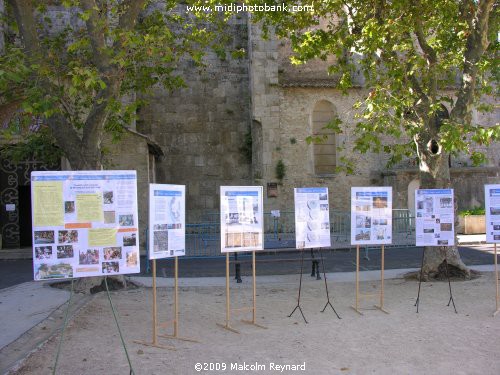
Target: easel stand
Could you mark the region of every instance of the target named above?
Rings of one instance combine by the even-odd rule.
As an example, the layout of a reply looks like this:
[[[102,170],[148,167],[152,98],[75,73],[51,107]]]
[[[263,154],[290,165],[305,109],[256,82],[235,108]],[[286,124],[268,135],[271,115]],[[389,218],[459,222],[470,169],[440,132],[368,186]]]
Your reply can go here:
[[[105,276],[104,279],[107,295],[113,315],[115,321],[117,326],[122,345],[123,346],[128,363],[129,367],[129,374],[134,375],[135,373],[133,369],[127,349],[125,343],[121,330],[111,298],[107,281],[107,276]],[[65,318],[62,331],[61,332],[61,337],[59,343],[53,368],[52,374],[55,375],[59,358],[60,353],[62,346],[63,339],[68,320],[69,312],[70,307],[74,289],[74,279],[72,279],[71,282],[70,298],[69,298],[65,314]]]
[[[174,259],[174,318],[172,322],[173,324],[173,335],[161,334],[157,335],[164,338],[174,339],[191,342],[199,343],[199,341],[190,338],[180,337],[178,335],[178,299],[178,258],[177,255]],[[163,328],[167,326],[169,322],[159,325]]]
[[[361,294],[359,291],[359,258],[360,246],[356,244],[356,296],[355,305],[351,306],[355,311],[361,315],[363,315],[359,306],[359,299],[364,298],[379,297],[380,305],[374,305],[375,308],[378,309],[387,314],[390,313],[384,309],[384,271],[385,263],[384,265],[385,251],[385,247],[386,246],[382,245],[381,250],[381,282],[380,289],[378,293],[366,294]]]
[[[297,305],[296,306],[288,317],[291,317],[297,309],[298,308],[306,324],[308,323],[304,315],[300,305],[301,289],[302,282],[303,266],[304,254],[304,250],[301,250],[302,255],[301,260],[301,269],[300,274],[299,289],[298,294]]]
[[[250,324],[263,329],[267,329],[268,328],[256,323],[256,272],[255,251],[252,251],[252,262],[253,284],[253,306],[249,308],[231,309],[230,306],[230,286],[229,282],[230,278],[229,273],[229,252],[226,253],[226,318],[224,324],[218,323],[216,324],[219,326],[234,333],[241,333],[235,329],[230,326],[231,311],[238,312],[252,310],[252,321],[244,320],[240,320],[245,323]]]
[[[65,318],[62,331],[61,332],[61,336],[58,347],[54,364],[52,374],[55,375],[59,357],[62,346],[63,339],[68,320],[69,310],[73,294],[74,279],[71,279],[71,286],[70,295],[67,306],[65,314]]]
[[[329,293],[328,288],[326,275],[322,253],[321,248],[318,249],[321,258],[322,268],[324,277],[325,287],[327,297],[327,301],[322,311],[323,313],[329,304],[330,306],[336,315],[338,319],[341,319],[330,301]]]
[[[454,301],[452,293],[450,277],[449,276],[448,269],[448,265],[446,255],[444,260],[446,276],[448,280],[448,281],[450,296],[447,306],[450,306],[450,303],[452,303],[454,308],[455,313],[457,313],[456,307]],[[423,248],[422,257],[420,275],[419,280],[418,293],[417,298],[415,304],[413,305],[417,307],[416,313],[417,312],[418,314],[419,307],[422,278],[422,273],[425,254],[425,247]],[[498,297],[497,299],[498,302]],[[498,296],[498,292],[497,295]]]
[[[494,243],[494,256],[495,274],[496,294],[496,309],[494,313],[493,312],[493,317],[497,315],[500,311],[499,303],[500,299],[499,288],[498,266],[497,253],[497,245],[498,244]]]
[[[136,343],[147,346],[155,347],[163,349],[172,350],[177,350],[172,346],[166,346],[158,343],[157,339],[158,335],[157,330],[157,304],[156,281],[156,259],[152,259],[152,286],[153,298],[152,321],[152,341],[150,342],[135,340],[133,341]]]

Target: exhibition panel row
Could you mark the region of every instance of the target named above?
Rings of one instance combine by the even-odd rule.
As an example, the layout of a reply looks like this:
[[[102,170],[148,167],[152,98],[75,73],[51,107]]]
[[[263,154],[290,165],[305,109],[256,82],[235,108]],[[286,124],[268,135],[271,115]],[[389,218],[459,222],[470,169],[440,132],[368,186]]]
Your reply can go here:
[[[35,280],[58,279],[136,273],[140,272],[137,190],[136,171],[45,171],[33,172],[31,177],[33,230],[33,263]],[[264,226],[263,188],[259,186],[220,186],[220,232],[222,253],[263,250]],[[151,184],[149,192],[149,231],[148,246],[150,259],[185,256],[185,224],[186,190],[184,185]],[[392,243],[392,187],[352,187],[351,192],[351,245],[383,245]],[[455,245],[454,226],[454,204],[453,189],[423,189],[415,191],[416,246],[451,246]],[[327,187],[294,188],[295,204],[296,249],[330,247],[329,196]],[[487,241],[491,243],[500,242],[500,185],[485,185]]]

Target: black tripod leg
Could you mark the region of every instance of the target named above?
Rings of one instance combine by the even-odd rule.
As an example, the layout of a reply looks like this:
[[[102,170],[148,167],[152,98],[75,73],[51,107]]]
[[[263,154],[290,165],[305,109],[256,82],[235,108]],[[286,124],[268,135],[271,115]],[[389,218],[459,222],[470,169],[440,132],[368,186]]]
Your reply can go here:
[[[326,275],[322,253],[321,248],[318,249],[320,256],[322,265],[323,275],[325,284],[325,288],[327,296],[327,301],[322,311],[320,312],[324,312],[327,306],[330,305],[336,315],[338,319],[342,319],[341,318],[338,314],[333,306],[330,301],[328,288]]]
[[[308,323],[299,304],[297,304],[297,305],[294,309],[290,315],[287,316],[290,317],[293,315],[293,314],[297,309],[298,308],[306,324]]]
[[[446,274],[448,281],[449,287],[450,297],[449,301],[447,305],[448,307],[452,302],[454,309],[455,313],[457,313],[452,293],[450,277],[449,276],[448,269],[448,265],[446,257],[444,261],[445,262],[445,266]]]
[[[302,250],[301,264],[301,268],[299,285],[298,298],[296,307],[294,309],[290,315],[287,316],[290,317],[293,315],[293,314],[297,309],[298,308],[306,324],[308,323],[306,319],[300,306],[301,287],[302,283],[303,265],[304,255],[304,251]]]

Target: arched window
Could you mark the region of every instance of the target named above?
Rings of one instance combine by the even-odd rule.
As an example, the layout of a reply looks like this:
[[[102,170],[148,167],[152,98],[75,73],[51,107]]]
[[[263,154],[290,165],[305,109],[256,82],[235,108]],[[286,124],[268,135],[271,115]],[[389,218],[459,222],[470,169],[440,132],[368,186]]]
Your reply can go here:
[[[313,137],[318,137],[322,140],[313,142],[314,173],[318,175],[325,175],[335,173],[336,161],[336,141],[335,132],[330,129],[325,129],[325,126],[336,117],[336,112],[333,104],[325,100],[323,100],[316,103],[312,115],[312,127]]]

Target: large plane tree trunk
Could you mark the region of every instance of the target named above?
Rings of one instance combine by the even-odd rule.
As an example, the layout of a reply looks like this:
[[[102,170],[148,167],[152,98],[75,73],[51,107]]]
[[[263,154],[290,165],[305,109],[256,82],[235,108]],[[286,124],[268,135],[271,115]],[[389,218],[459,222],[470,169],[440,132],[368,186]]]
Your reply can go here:
[[[439,103],[438,84],[440,74],[436,68],[439,56],[436,51],[426,38],[423,25],[423,20],[416,16],[414,37],[427,61],[425,76],[427,84],[425,89],[413,73],[408,76],[409,81],[416,95],[415,105],[412,112],[416,123],[420,128],[418,134],[414,138],[419,161],[421,188],[430,189],[451,188],[449,161],[449,154],[444,151],[440,142],[440,128],[444,121],[448,121],[452,124],[470,124],[473,105],[476,93],[476,85],[479,63],[489,44],[488,37],[488,29],[490,14],[493,8],[494,0],[484,0],[476,3],[478,7],[467,9],[463,14],[470,27],[470,31],[467,37],[466,45],[461,73],[461,82],[454,102],[451,106],[451,113],[443,104],[439,110],[431,110],[433,106]],[[446,273],[463,278],[470,278],[470,271],[461,260],[457,246],[449,247],[426,247],[422,271],[423,280],[446,277]],[[457,220],[457,203],[455,198],[455,225]],[[448,268],[444,266],[446,260]],[[455,240],[456,236],[456,224],[455,226]]]
[[[421,189],[447,189],[451,188],[450,170],[449,161],[449,154],[444,151],[440,144],[438,133],[442,120],[448,118],[448,111],[443,107],[441,111],[431,118],[427,119],[428,122],[425,127],[426,131],[421,132],[415,139],[418,148]],[[424,249],[424,256],[421,275],[423,280],[436,279],[446,279],[447,275],[466,279],[470,278],[470,271],[461,259],[458,249],[458,244],[456,232],[458,219],[457,216],[457,202],[454,196],[455,236],[455,246],[426,246]]]

